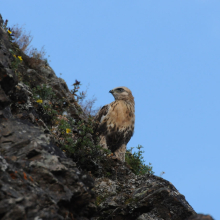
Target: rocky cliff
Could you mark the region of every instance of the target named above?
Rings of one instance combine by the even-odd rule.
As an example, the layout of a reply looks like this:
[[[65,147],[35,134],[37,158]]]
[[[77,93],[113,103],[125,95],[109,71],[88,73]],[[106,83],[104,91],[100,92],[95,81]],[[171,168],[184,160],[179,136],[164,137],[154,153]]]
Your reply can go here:
[[[69,90],[64,80],[57,77],[51,67],[44,61],[25,55],[12,40],[9,32],[2,26],[3,21],[0,16],[0,219],[6,220],[11,219],[15,220],[32,219],[38,220],[55,219],[99,220],[103,219],[128,220],[168,220],[203,219],[199,217],[185,199],[171,183],[159,177],[149,174],[136,176],[128,165],[108,156],[95,147],[95,140],[93,135],[87,130],[90,125],[89,119],[83,112],[74,97],[74,93]]]

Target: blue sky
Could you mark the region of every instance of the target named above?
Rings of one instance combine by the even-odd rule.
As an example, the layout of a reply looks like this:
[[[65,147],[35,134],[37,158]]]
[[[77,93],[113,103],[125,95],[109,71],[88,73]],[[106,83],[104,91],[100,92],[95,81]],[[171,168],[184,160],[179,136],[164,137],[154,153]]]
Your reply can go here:
[[[82,82],[82,90],[89,86],[88,93],[89,99],[94,95],[97,99],[96,106],[101,106],[113,101],[113,96],[107,91],[118,86],[126,86],[131,89],[135,98],[136,106],[136,116],[135,133],[127,147],[134,147],[140,144],[144,146],[146,163],[151,162],[156,175],[164,171],[163,178],[169,180],[184,196],[197,213],[211,214],[215,219],[220,219],[219,207],[220,166],[219,158],[220,152],[220,98],[220,1],[209,0],[167,0],[151,1],[147,0],[129,1],[100,1],[83,1],[67,0],[63,1],[51,0],[43,1],[9,0],[0,2],[1,13],[4,19],[9,19],[9,26],[17,23],[21,25],[25,24],[26,30],[31,32],[34,38],[31,44],[39,49],[44,45],[50,60],[50,64],[58,76],[64,78],[70,88],[76,79]]]

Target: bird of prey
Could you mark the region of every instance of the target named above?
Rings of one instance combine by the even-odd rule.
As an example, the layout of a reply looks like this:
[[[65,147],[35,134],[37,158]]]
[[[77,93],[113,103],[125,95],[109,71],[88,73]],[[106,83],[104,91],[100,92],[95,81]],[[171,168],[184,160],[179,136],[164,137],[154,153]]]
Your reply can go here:
[[[126,87],[117,87],[109,91],[114,97],[116,100],[107,105],[103,106],[97,114],[96,119],[99,123],[96,131],[100,137],[100,145],[105,149],[110,149],[115,155],[118,159],[124,162],[125,160],[126,146],[132,136],[134,132],[135,115],[134,98],[130,90]]]

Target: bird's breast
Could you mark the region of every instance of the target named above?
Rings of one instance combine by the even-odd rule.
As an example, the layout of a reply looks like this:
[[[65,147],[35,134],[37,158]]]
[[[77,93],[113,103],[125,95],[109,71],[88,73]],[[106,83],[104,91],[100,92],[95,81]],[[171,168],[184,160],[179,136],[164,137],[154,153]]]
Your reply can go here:
[[[116,102],[111,106],[111,110],[108,119],[109,123],[109,127],[115,127],[119,130],[123,129],[123,130],[127,128],[127,127],[134,126],[135,117],[134,112],[134,108],[133,106],[128,104],[124,104],[123,102]]]

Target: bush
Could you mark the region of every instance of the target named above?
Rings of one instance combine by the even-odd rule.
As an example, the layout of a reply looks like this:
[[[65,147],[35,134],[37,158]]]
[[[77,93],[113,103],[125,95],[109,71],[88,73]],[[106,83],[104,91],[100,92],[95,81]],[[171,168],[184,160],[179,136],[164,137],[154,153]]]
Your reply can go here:
[[[138,148],[138,152],[134,152],[132,155],[132,148],[128,150],[127,151],[125,155],[125,159],[126,163],[130,166],[132,171],[137,175],[150,174],[154,174],[154,171],[153,173],[152,168],[154,167],[150,166],[152,164],[146,165],[145,166],[144,162],[142,154],[145,152],[140,150],[142,149],[140,148],[144,148],[140,145],[138,145],[137,150]]]
[[[17,24],[13,26],[11,30],[13,34],[14,40],[15,43],[17,44],[21,51],[22,51],[27,54],[28,54],[28,52],[30,48],[30,43],[32,42],[33,38],[33,36],[31,36],[30,31],[28,34],[24,28],[24,24],[23,26],[20,26]]]
[[[33,98],[37,100],[39,99],[46,100],[51,100],[55,98],[55,93],[54,93],[52,88],[49,86],[45,84],[41,84],[43,85],[38,85],[34,88],[32,90],[33,94]]]
[[[110,150],[102,149],[102,147],[98,145],[99,140],[98,139],[94,139],[93,134],[93,129],[95,121],[92,117],[89,117],[87,123],[80,121],[77,122],[69,120],[70,123],[69,123],[62,127],[63,131],[64,131],[69,128],[71,129],[71,134],[73,128],[77,131],[75,135],[73,136],[77,137],[75,141],[74,140],[71,135],[66,134],[65,140],[65,144],[63,145],[63,149],[68,151],[68,153],[72,154],[75,160],[82,164],[85,161],[89,159],[97,162],[105,155],[109,154]],[[59,125],[59,129],[61,128]]]
[[[77,119],[74,119],[66,114],[62,114],[67,111],[64,104],[66,100],[58,99],[57,98],[52,89],[52,88],[45,84],[40,85],[32,89],[33,97],[38,104],[42,106],[43,116],[48,115],[50,118],[50,131],[52,135],[54,140],[62,150],[76,162],[81,168],[86,169],[89,163],[98,163],[106,154],[106,156],[111,152],[108,150],[102,149],[102,147],[98,145],[99,141],[98,138],[94,137],[94,133],[93,129],[95,121],[93,117],[88,116],[86,121]],[[77,93],[79,88],[80,82],[76,80],[74,89],[72,90],[72,94],[78,97]],[[55,108],[59,105],[59,109]]]

